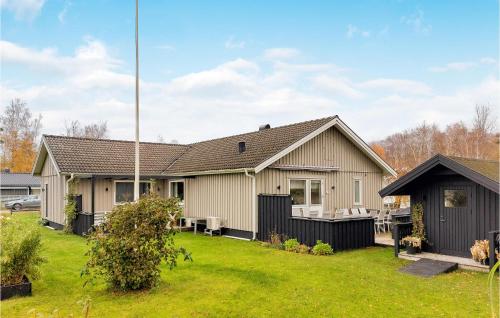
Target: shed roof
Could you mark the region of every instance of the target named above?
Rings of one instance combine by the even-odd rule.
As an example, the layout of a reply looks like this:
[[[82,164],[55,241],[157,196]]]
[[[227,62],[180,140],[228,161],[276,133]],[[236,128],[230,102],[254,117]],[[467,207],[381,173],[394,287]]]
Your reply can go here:
[[[40,187],[40,177],[33,176],[29,173],[12,173],[0,172],[0,187],[4,188],[5,187]]]
[[[497,193],[500,193],[499,184],[499,161],[491,160],[486,160],[465,158],[438,154],[418,166],[409,172],[386,187],[379,191],[379,193],[382,197],[390,195],[394,195],[403,194],[398,192],[405,187],[410,184],[433,168],[440,165],[445,167]]]

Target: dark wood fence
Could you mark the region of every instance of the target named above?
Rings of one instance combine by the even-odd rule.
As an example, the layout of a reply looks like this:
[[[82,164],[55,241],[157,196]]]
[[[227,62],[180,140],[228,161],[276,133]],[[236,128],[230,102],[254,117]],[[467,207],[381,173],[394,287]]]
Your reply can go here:
[[[365,218],[334,220],[328,219],[292,217],[292,205],[290,196],[286,195],[264,195],[262,194],[258,196],[259,223],[258,232],[258,239],[262,241],[268,240],[270,233],[274,232],[285,236],[289,238],[295,238],[301,243],[310,246],[315,245],[317,240],[320,240],[331,245],[334,250],[344,250],[360,248],[371,246],[375,244],[374,222],[374,218]]]
[[[493,266],[494,266],[497,261],[496,256],[497,250],[500,254],[500,231],[496,230],[497,231],[493,231],[489,232],[489,265],[491,270]]]

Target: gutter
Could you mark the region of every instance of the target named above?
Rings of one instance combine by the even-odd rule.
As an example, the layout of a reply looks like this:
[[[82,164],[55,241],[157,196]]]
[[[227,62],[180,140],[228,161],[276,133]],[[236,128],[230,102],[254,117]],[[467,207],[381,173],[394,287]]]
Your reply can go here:
[[[248,173],[248,169],[244,169],[245,176],[251,178],[252,180],[252,202],[251,206],[252,210],[252,240],[256,240],[256,232],[257,216],[256,195],[256,186],[255,175],[251,175]]]
[[[246,170],[252,172],[256,170],[253,168],[238,168],[236,169],[229,169],[211,170],[199,171],[183,172],[179,172],[171,173],[165,172],[161,175],[168,177],[187,176],[196,176],[204,175],[223,174],[242,173],[246,174]]]

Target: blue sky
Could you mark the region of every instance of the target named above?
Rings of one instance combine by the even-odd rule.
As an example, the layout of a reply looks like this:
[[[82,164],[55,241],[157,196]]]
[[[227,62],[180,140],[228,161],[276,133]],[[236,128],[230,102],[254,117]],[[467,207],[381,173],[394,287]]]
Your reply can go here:
[[[457,120],[469,121],[475,103],[486,103],[498,107],[500,85],[498,80],[499,16],[498,1],[395,1],[388,1],[200,1],[141,1],[140,13],[142,140],[156,140],[159,134],[166,140],[193,141],[253,130],[264,121],[275,125],[338,114],[368,142],[424,121],[438,123],[442,126]],[[20,97],[26,100],[34,112],[43,114],[44,133],[63,133],[65,121],[78,119],[84,123],[107,120],[112,137],[130,139],[133,135],[134,1],[1,0],[2,6],[2,108],[12,97]]]

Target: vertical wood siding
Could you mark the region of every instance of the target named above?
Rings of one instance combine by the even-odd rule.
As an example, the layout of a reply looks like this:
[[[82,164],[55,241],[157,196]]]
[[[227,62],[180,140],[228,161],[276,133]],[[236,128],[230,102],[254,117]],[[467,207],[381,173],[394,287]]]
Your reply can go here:
[[[424,179],[417,183],[410,191],[412,206],[419,202],[423,203],[424,211],[424,220],[426,232],[427,244],[426,251],[462,256],[470,256],[469,248],[471,247],[475,240],[481,240],[488,239],[488,232],[500,229],[499,194],[489,190],[480,185],[475,183],[464,177],[457,175],[450,175],[448,176],[434,176]],[[441,210],[444,204],[442,192],[445,187],[470,187],[471,195],[468,199],[468,208],[471,210],[467,214],[467,222],[462,222],[457,218],[447,218],[445,223],[440,222]],[[448,235],[444,235],[442,226],[447,226]],[[447,247],[451,247],[456,251],[443,251]]]
[[[110,179],[95,179],[95,212],[102,212],[111,211],[114,206],[114,180]],[[87,212],[91,212],[91,178],[86,178],[84,179],[78,179],[78,183],[76,189],[76,194],[82,194],[83,211]],[[167,189],[168,181],[166,180],[157,180],[156,182],[155,189],[161,197],[168,197],[168,187]]]
[[[64,206],[65,184],[65,177],[57,174],[57,171],[50,157],[47,155],[41,174],[41,187],[46,190],[41,193],[41,209],[42,217],[59,224],[64,224]],[[47,194],[48,191],[48,201],[46,200]],[[46,215],[46,211],[48,211],[48,215]],[[47,185],[48,190],[46,188]]]
[[[339,208],[346,208],[361,207],[381,209],[383,204],[378,192],[382,188],[383,176],[382,170],[339,131],[335,128],[331,128],[279,160],[276,164],[319,166],[333,166],[338,167],[340,171],[330,172],[286,171],[268,168],[257,174],[257,194],[289,194],[289,179],[296,178],[317,178],[325,181],[325,209],[333,212]],[[362,205],[354,205],[354,177],[362,179]]]
[[[228,174],[199,176],[185,179],[185,208],[184,215],[190,217],[198,217],[217,216],[221,218],[225,227],[247,231],[252,231],[252,212],[251,208],[252,192],[252,183],[250,178],[241,173],[239,174]]]

